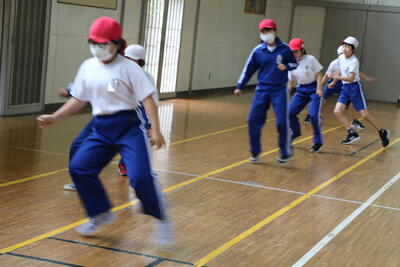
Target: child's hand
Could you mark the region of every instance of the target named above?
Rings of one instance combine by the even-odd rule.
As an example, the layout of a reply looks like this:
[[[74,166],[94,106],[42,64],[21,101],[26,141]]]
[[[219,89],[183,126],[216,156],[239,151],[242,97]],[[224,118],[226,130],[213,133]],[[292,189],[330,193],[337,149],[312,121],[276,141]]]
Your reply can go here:
[[[277,67],[279,70],[284,71],[287,69],[286,65],[285,65],[281,63],[282,64],[278,64]]]
[[[333,88],[335,86],[336,82],[336,80],[332,81],[331,83],[329,83],[328,87],[331,88]]]
[[[327,76],[328,78],[335,79],[335,76],[337,76],[331,73],[328,73]]]
[[[364,80],[366,82],[375,82],[376,80],[376,78],[370,77],[367,76]]]
[[[242,92],[243,91],[239,89],[235,89],[234,92],[234,93],[236,96],[240,96]]]
[[[321,89],[317,89],[316,94],[321,97],[323,96],[323,91]]]
[[[65,88],[61,88],[63,89],[59,89],[58,96],[62,98],[66,98],[70,97],[69,93],[68,92]]]
[[[48,115],[44,114],[46,115],[41,115],[38,117],[36,119],[39,126],[39,127],[43,127],[41,128],[54,124],[56,122],[56,118],[55,115]]]
[[[150,139],[151,145],[155,146],[157,150],[158,149],[161,148],[164,144],[165,146],[165,141],[163,136],[160,131],[155,131],[153,130],[151,134],[151,138]]]

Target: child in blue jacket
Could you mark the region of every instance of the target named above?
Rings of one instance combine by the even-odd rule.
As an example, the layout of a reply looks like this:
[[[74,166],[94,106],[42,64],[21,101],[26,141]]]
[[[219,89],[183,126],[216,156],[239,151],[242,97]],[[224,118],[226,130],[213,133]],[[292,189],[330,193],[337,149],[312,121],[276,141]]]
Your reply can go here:
[[[288,93],[287,89],[288,75],[288,71],[293,70],[297,67],[297,62],[290,48],[277,37],[277,27],[275,22],[270,19],[264,19],[259,24],[260,38],[263,42],[254,48],[249,57],[238,81],[237,88],[234,92],[235,95],[240,96],[245,86],[255,72],[258,70],[258,82],[253,99],[252,106],[248,117],[248,121],[251,150],[250,163],[258,163],[261,152],[261,145],[260,141],[262,128],[265,123],[268,110],[272,102],[276,118],[276,123],[279,134],[280,157],[276,159],[279,163],[284,163],[288,161],[292,155],[292,151],[290,143],[291,139],[291,132],[288,119]]]

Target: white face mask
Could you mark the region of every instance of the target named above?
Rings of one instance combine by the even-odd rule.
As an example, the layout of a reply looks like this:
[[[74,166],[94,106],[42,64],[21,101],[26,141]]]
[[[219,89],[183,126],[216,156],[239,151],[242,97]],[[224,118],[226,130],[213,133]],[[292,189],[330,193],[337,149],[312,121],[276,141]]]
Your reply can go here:
[[[266,43],[269,44],[275,41],[275,34],[273,33],[264,34],[260,33],[260,39]]]
[[[114,55],[109,52],[109,50],[110,44],[102,45],[102,47],[98,46],[100,45],[90,44],[90,51],[94,57],[95,57],[101,61],[106,61],[111,59]]]

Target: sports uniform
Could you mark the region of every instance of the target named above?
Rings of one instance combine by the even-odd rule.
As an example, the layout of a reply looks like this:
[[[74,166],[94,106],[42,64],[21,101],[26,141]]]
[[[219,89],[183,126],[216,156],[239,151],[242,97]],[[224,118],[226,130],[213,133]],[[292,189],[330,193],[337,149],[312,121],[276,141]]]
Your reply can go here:
[[[297,68],[297,63],[289,47],[273,34],[276,29],[276,23],[268,18],[259,23],[259,29],[261,33],[260,38],[264,41],[253,49],[248,59],[238,80],[236,93],[241,92],[254,73],[258,70],[258,83],[256,87],[250,112],[248,116],[249,133],[251,148],[251,156],[250,161],[257,162],[261,151],[261,130],[266,120],[266,114],[271,104],[274,109],[276,117],[276,123],[279,135],[279,144],[281,156],[276,160],[281,163],[284,163],[291,157],[292,153],[290,142],[291,133],[288,120],[288,94],[286,89],[286,85],[288,80],[288,71]],[[271,33],[262,34],[265,29]]]

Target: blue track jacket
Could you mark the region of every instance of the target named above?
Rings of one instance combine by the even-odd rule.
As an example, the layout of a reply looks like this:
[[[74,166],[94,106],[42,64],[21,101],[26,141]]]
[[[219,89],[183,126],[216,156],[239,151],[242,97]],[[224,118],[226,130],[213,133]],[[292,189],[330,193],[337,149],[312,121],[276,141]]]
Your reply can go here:
[[[277,85],[285,85],[288,81],[288,71],[294,70],[298,65],[293,53],[290,48],[277,37],[276,40],[276,47],[274,51],[270,52],[267,47],[267,43],[263,42],[254,48],[249,57],[245,65],[241,75],[238,81],[237,88],[242,90],[255,72],[259,69],[258,78],[258,82],[256,90],[266,90]],[[280,63],[285,65],[287,69],[284,71],[279,70],[276,66]]]

